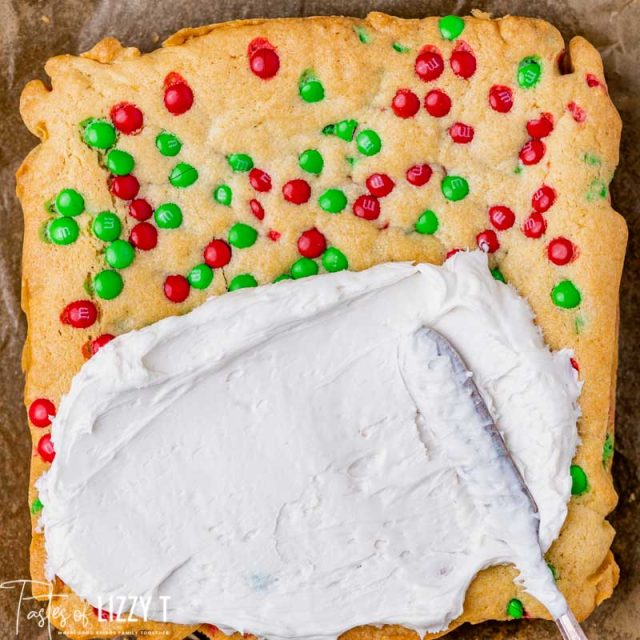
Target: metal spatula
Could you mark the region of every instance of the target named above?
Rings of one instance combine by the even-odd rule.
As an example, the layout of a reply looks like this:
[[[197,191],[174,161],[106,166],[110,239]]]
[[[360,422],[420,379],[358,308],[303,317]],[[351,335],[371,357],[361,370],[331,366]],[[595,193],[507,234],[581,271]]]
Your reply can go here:
[[[527,497],[534,513],[538,514],[538,508],[523,478],[514,462],[496,425],[467,367],[459,354],[447,339],[438,332],[429,328],[423,328],[426,334],[435,344],[439,355],[445,356],[450,360],[456,380],[471,396],[476,411],[492,440],[493,445],[500,450],[506,461],[511,465],[514,475],[517,479],[523,492]],[[571,611],[569,610],[554,620],[564,640],[588,640]]]

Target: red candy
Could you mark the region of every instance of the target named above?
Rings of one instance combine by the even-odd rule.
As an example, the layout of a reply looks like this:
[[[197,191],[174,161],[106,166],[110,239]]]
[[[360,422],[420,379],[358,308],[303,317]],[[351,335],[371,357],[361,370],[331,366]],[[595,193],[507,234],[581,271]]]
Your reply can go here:
[[[532,139],[526,142],[520,151],[519,158],[524,165],[533,165],[538,163],[543,157],[546,151],[546,145],[540,140]]]
[[[515,224],[515,213],[509,208],[502,205],[491,206],[489,210],[489,218],[492,224],[497,230],[502,231],[509,229]]]
[[[55,451],[53,445],[51,441],[51,434],[47,433],[41,437],[37,444],[37,451],[43,461],[48,463],[52,463],[55,457]]]
[[[367,220],[373,220],[378,218],[380,214],[380,204],[376,196],[366,194],[358,197],[354,203],[352,209],[355,216]]]
[[[156,228],[150,222],[140,222],[133,227],[130,233],[129,240],[133,246],[140,250],[147,251],[153,249],[157,245],[158,233]]]
[[[48,427],[51,423],[50,417],[56,416],[56,409],[54,404],[50,400],[43,398],[38,398],[31,403],[28,410],[29,419],[34,426],[41,428]]]
[[[166,298],[175,303],[183,302],[189,296],[190,286],[188,281],[183,275],[170,275],[165,280],[163,289]]]
[[[550,242],[547,248],[547,254],[550,261],[559,266],[566,265],[574,259],[575,255],[575,247],[571,241],[563,237],[557,237]]]
[[[407,89],[399,89],[392,100],[392,108],[396,116],[403,118],[409,118],[414,116],[420,109],[420,101],[416,94]]]
[[[500,245],[495,231],[491,230],[486,230],[476,235],[476,241],[479,248],[486,253],[494,253],[499,249]]]
[[[428,183],[433,173],[431,167],[427,164],[418,164],[409,168],[406,173],[406,179],[412,185],[420,187]]]
[[[415,71],[419,78],[426,82],[435,80],[444,72],[444,62],[442,57],[438,50],[430,46],[423,48],[417,57],[415,63]]]
[[[138,180],[133,175],[129,174],[130,175],[118,176],[112,177],[110,184],[110,191],[114,196],[124,200],[132,200],[135,198],[139,191],[140,186]]]
[[[260,169],[255,168],[250,171],[249,176],[249,180],[251,185],[256,191],[261,192],[267,192],[271,190],[272,186],[271,178],[269,174],[264,171]]]
[[[540,213],[544,213],[555,203],[556,197],[556,193],[554,189],[546,185],[542,185],[532,196],[532,206],[534,210]]]
[[[467,79],[474,75],[477,65],[475,56],[469,48],[465,45],[461,43],[452,53],[450,59],[450,65],[455,75],[456,75],[464,79]]]
[[[473,140],[474,134],[474,129],[469,125],[460,122],[456,122],[449,128],[449,134],[453,141],[454,142],[460,144],[468,144]]]
[[[572,102],[568,103],[567,108],[572,115],[573,119],[578,123],[581,123],[585,121],[587,117],[586,111],[581,107],[572,101]]]
[[[140,132],[143,126],[143,115],[140,109],[134,105],[129,103],[120,103],[111,108],[110,116],[113,124],[121,133],[129,135],[135,134]]]
[[[552,114],[547,113],[542,113],[540,118],[538,119],[529,120],[526,125],[527,131],[532,138],[539,139],[546,137],[553,131],[554,126]]]
[[[579,373],[580,371],[580,367],[578,361],[574,358],[570,358],[570,362],[572,367]]]
[[[523,232],[526,237],[534,239],[539,238],[545,233],[547,225],[546,221],[540,212],[533,211],[524,223],[522,229]]]
[[[278,72],[280,65],[279,57],[274,48],[265,38],[257,38],[249,43],[248,49],[249,65],[252,72],[258,77],[264,80],[274,77]]]
[[[325,236],[315,228],[312,228],[302,233],[298,239],[297,245],[299,253],[304,257],[311,258],[317,258],[326,250],[327,244]]]
[[[181,115],[190,109],[193,103],[194,98],[192,90],[183,78],[178,74],[172,71],[165,79],[165,83],[164,104],[168,111],[174,115]]]
[[[591,88],[597,87],[601,84],[599,80],[595,75],[591,73],[587,73],[585,77],[587,85]]]
[[[513,93],[511,88],[501,85],[493,85],[489,92],[489,104],[494,111],[501,113],[507,113],[513,108]]]
[[[228,243],[223,240],[215,239],[206,246],[203,253],[204,260],[207,265],[213,268],[220,268],[225,266],[230,262],[232,253],[231,248]]]
[[[251,199],[249,204],[251,209],[252,214],[259,220],[263,221],[265,213],[264,209],[260,202],[256,199]]]
[[[267,234],[268,238],[272,241],[274,242],[278,241],[281,236],[281,233],[275,230],[270,230]]]
[[[447,115],[451,108],[451,100],[447,94],[442,90],[438,89],[434,89],[427,93],[425,97],[424,105],[427,112],[434,117],[443,117]]]
[[[67,305],[62,312],[60,316],[60,321],[64,324],[68,324],[75,328],[87,328],[95,323],[98,314],[97,309],[94,303],[88,300],[78,300]]]
[[[114,339],[115,336],[111,334],[106,333],[99,336],[90,342],[89,348],[91,356],[96,354],[98,350]]]
[[[153,214],[153,209],[146,199],[135,199],[130,202],[129,207],[129,215],[130,215],[137,220],[142,221],[149,219]]]
[[[446,259],[448,259],[458,253],[462,251],[462,249],[460,248],[453,248],[446,253],[445,258]]]
[[[366,186],[371,194],[377,197],[384,197],[392,191],[395,185],[394,181],[386,174],[375,173],[366,178]]]
[[[310,185],[304,179],[294,179],[284,184],[282,188],[282,192],[285,199],[287,201],[298,205],[306,203],[310,199],[311,193]]]

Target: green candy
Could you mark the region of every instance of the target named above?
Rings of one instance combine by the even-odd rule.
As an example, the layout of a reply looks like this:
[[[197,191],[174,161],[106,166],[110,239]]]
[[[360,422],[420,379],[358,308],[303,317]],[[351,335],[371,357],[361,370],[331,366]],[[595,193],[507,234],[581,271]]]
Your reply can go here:
[[[249,155],[242,153],[235,153],[227,156],[226,158],[229,165],[233,171],[240,172],[245,172],[249,171],[254,167],[254,163],[252,159]]]
[[[228,292],[234,291],[238,289],[249,288],[259,286],[254,276],[248,273],[246,274],[240,274],[234,277],[231,281],[228,286]]]
[[[443,16],[439,21],[439,29],[442,37],[448,40],[453,40],[461,34],[465,26],[463,18],[453,15]]]
[[[358,121],[351,119],[347,119],[339,122],[334,125],[334,130],[330,133],[334,133],[338,137],[346,141],[350,141],[353,139],[355,131],[358,125]]]
[[[117,215],[108,211],[103,211],[97,215],[92,224],[92,230],[95,236],[101,240],[107,242],[111,242],[119,237],[121,230],[121,221]]]
[[[547,560],[547,565],[551,573],[554,580],[555,581],[557,581],[559,577],[559,573],[557,569],[554,564],[548,561]]]
[[[31,505],[31,513],[34,515],[38,513],[42,510],[43,506],[42,502],[41,501],[38,496],[38,498],[35,498]]]
[[[324,135],[334,135],[336,130],[336,125],[334,124],[327,124],[320,132]]]
[[[312,71],[308,70],[303,73],[299,81],[299,94],[303,101],[310,103],[318,102],[324,99],[325,93],[322,83],[314,76]]]
[[[318,202],[319,205],[323,210],[334,214],[343,211],[347,204],[347,198],[343,191],[338,189],[328,189],[319,197]]]
[[[368,44],[371,40],[371,36],[363,27],[357,26],[353,28],[357,35],[360,42],[364,44]]]
[[[570,469],[570,473],[572,481],[571,494],[577,496],[584,494],[588,489],[588,480],[585,472],[580,465],[571,465]]]
[[[581,296],[580,292],[571,280],[563,280],[554,286],[551,292],[551,297],[554,304],[561,308],[568,309],[572,309],[580,305],[581,301]]]
[[[614,450],[614,440],[612,434],[608,433],[605,438],[603,445],[602,458],[603,465],[607,465],[613,456]]]
[[[115,175],[126,175],[131,173],[135,165],[135,161],[132,155],[125,151],[117,149],[111,149],[106,156],[106,165],[110,172]]]
[[[396,52],[401,53],[406,53],[410,51],[411,49],[410,47],[402,44],[398,42],[392,42],[392,47]]]
[[[291,268],[291,275],[295,280],[311,276],[318,274],[319,269],[318,264],[310,258],[303,257],[294,262]]]
[[[246,248],[251,246],[256,242],[258,235],[257,231],[252,226],[242,223],[236,223],[229,229],[228,236],[228,243],[237,248]]]
[[[421,234],[432,235],[439,229],[439,221],[437,215],[431,210],[425,210],[419,217],[415,224],[415,230]]]
[[[203,263],[192,268],[187,277],[189,284],[196,289],[205,289],[209,287],[212,282],[214,277],[214,273],[211,267]]]
[[[524,607],[522,603],[519,599],[515,598],[510,600],[507,606],[506,611],[508,616],[514,619],[519,619],[523,617],[524,613]]]
[[[213,195],[214,200],[218,203],[225,206],[231,206],[232,198],[232,192],[231,188],[227,185],[224,184],[219,186],[214,190]]]
[[[282,281],[285,280],[289,280],[293,279],[291,275],[287,274],[281,274],[280,276],[276,277],[273,281],[273,283],[277,283]]]
[[[182,224],[183,218],[182,212],[179,206],[174,203],[165,203],[157,207],[154,213],[154,218],[156,223],[159,228],[172,229],[178,228]]]
[[[134,261],[135,255],[134,247],[127,240],[115,240],[106,248],[105,255],[106,262],[113,268],[122,269],[128,267]]]
[[[93,290],[95,291],[96,295],[105,300],[110,300],[118,296],[121,292],[123,288],[123,281],[121,276],[118,272],[111,270],[103,270],[94,277],[93,284]]]
[[[503,274],[500,269],[496,267],[490,270],[493,278],[503,283],[506,283],[506,280]]]
[[[68,188],[60,191],[56,197],[55,202],[55,210],[62,215],[74,217],[82,213],[85,208],[85,202],[83,196],[78,191]]]
[[[175,135],[165,131],[163,131],[156,137],[155,144],[160,153],[164,156],[172,157],[177,155],[180,151],[182,147],[182,142]]]
[[[71,244],[77,240],[79,233],[79,226],[73,218],[63,216],[55,219],[50,222],[47,227],[47,235],[51,242],[58,245],[67,245]]]
[[[459,201],[465,198],[469,192],[469,186],[467,181],[463,178],[459,176],[455,176],[445,176],[441,183],[441,190],[444,197],[451,201]]]
[[[320,152],[314,149],[307,149],[299,155],[299,165],[302,170],[312,174],[318,175],[322,172],[324,165],[324,161]]]
[[[175,188],[185,188],[195,183],[198,178],[198,172],[195,167],[187,163],[181,162],[176,165],[171,171],[169,175],[169,181]]]
[[[93,119],[85,126],[83,133],[83,140],[90,147],[98,149],[108,149],[115,143],[117,136],[116,131],[112,124],[105,120]]]
[[[348,261],[344,253],[335,247],[328,247],[322,255],[322,263],[325,270],[332,273],[348,269]]]
[[[542,71],[541,63],[538,58],[534,56],[524,58],[518,65],[517,79],[519,86],[526,89],[535,87],[540,80]]]
[[[377,133],[369,128],[359,133],[356,138],[356,144],[359,151],[366,156],[373,156],[380,152],[382,145],[381,139]]]

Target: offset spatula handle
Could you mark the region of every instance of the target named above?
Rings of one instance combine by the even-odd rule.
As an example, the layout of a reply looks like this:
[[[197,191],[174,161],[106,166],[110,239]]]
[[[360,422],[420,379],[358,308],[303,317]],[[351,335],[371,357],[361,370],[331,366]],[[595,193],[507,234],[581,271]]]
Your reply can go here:
[[[564,640],[588,640],[574,616],[572,612],[570,610],[555,620],[558,628],[559,629]]]

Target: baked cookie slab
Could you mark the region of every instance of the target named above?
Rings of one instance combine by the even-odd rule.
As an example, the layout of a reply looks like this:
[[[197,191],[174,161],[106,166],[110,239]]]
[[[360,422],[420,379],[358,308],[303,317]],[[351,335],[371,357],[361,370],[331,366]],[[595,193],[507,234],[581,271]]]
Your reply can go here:
[[[210,296],[246,286],[399,260],[441,263],[451,251],[480,247],[490,254],[495,277],[507,279],[529,301],[550,348],[572,347],[582,380],[580,446],[571,470],[574,492],[564,530],[547,557],[574,612],[581,619],[613,591],[618,569],[609,550],[613,532],[605,518],[616,503],[610,473],[613,434],[618,288],[626,239],[626,224],[609,204],[608,186],[618,160],[620,119],[608,96],[599,55],[583,38],[574,38],[566,48],[558,31],[544,21],[514,17],[492,20],[483,15],[405,21],[374,12],[367,19],[321,18],[239,22],[179,31],[158,50],[144,55],[107,38],[82,57],[55,57],[45,66],[53,87],[32,81],[23,91],[21,111],[28,128],[42,140],[18,171],[18,193],[24,210],[23,305],[30,326],[24,352],[25,396],[34,447],[32,485],[55,455],[47,432],[52,412],[86,358],[111,337],[191,309]],[[514,569],[499,566],[482,572],[468,590],[464,614],[455,623],[546,615],[545,609],[513,585]],[[83,604],[66,586],[57,583],[50,617],[70,637],[154,631],[184,638],[193,628],[152,623],[100,620],[92,613],[76,622],[69,613]],[[32,576],[43,584],[36,594],[46,599],[45,554],[37,517],[42,506],[33,487],[29,498],[33,515]],[[345,635],[364,638],[414,634],[397,627],[363,627]]]

